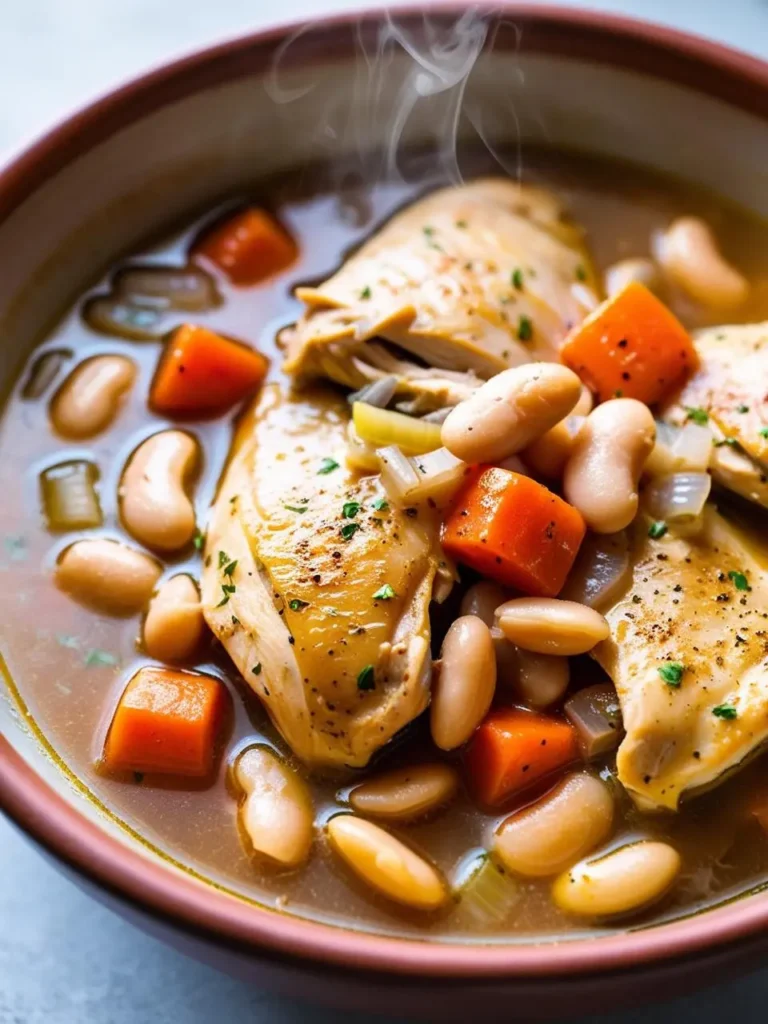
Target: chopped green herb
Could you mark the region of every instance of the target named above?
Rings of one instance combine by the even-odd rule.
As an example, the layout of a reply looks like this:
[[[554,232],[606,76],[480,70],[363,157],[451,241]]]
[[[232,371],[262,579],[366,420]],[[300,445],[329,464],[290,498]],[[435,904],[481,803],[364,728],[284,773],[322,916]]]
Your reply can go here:
[[[511,275],[511,282],[514,287],[518,290],[522,290],[524,282],[523,277],[523,272],[521,268],[516,268]]]
[[[88,651],[84,659],[85,666],[113,666],[118,663],[118,659],[113,655],[105,651],[98,649],[93,649]]]
[[[343,526],[340,531],[343,538],[348,542],[360,528],[359,524],[352,522]]]
[[[237,589],[236,585],[232,584],[222,584],[221,587],[223,594],[222,600],[215,607],[221,607],[225,605],[229,602],[231,594],[235,593]]]
[[[714,441],[714,445],[716,448],[720,448],[724,446],[728,446],[739,450],[742,447],[737,439],[732,437],[727,438],[724,438]]]
[[[576,268],[575,273],[576,279],[581,282],[587,281],[587,273],[585,268],[582,264],[578,264]]]
[[[731,705],[727,704],[722,704],[714,707],[712,710],[713,715],[719,718],[727,720],[734,720],[737,716],[737,709]]]
[[[220,570],[222,568],[226,565],[231,561],[227,553],[221,550],[218,553],[218,566]]]
[[[262,665],[260,661],[254,665],[252,669],[252,673],[257,676],[261,674],[262,670]]]
[[[663,521],[654,521],[649,527],[648,532],[648,536],[653,539],[660,539],[667,533],[668,529],[667,524]]]
[[[360,292],[360,300],[367,300],[371,298],[372,293],[370,287],[366,285]]]
[[[339,463],[334,459],[330,457],[325,457],[322,461],[319,469],[318,470],[318,475],[327,475],[339,467]]]
[[[623,390],[621,389],[616,389],[614,393],[614,397],[617,398],[621,398],[623,395]]]
[[[533,330],[532,320],[526,314],[521,314],[518,321],[517,334],[518,339],[522,341],[527,341],[532,338]]]
[[[295,612],[300,611],[309,606],[309,602],[304,601],[299,599],[292,599],[289,603],[289,608]]]
[[[745,574],[739,571],[728,571],[728,578],[733,582],[736,589],[740,591],[751,591],[751,587]]]
[[[759,436],[763,438],[768,438],[768,427],[764,427],[759,430]]]
[[[231,578],[234,573],[238,563],[238,560],[233,560],[227,565],[223,568],[223,573],[227,576]]]
[[[666,662],[657,668],[659,675],[664,682],[671,687],[676,688],[680,687],[682,678],[685,670],[683,665],[679,662]]]
[[[357,685],[359,690],[367,691],[375,689],[375,672],[373,664],[369,664],[362,669],[358,675],[357,680]]]
[[[372,595],[374,600],[389,600],[394,598],[397,596],[395,591],[389,583],[386,583]]]
[[[231,616],[231,621],[233,626],[237,626],[241,625],[241,623],[239,619],[234,615]]]
[[[61,646],[72,649],[76,649],[79,647],[80,643],[77,637],[71,635],[58,633],[60,634],[56,634],[56,640]]]
[[[361,506],[359,502],[355,501],[350,501],[343,504],[342,513],[345,518],[354,518],[360,510]]]
[[[282,506],[287,510],[297,513],[302,514],[306,512],[308,507],[306,504],[303,506],[297,506],[285,504]]]
[[[224,606],[228,603],[230,599],[230,595],[226,592],[223,597],[219,603],[214,607],[218,608]]]
[[[700,407],[685,407],[687,419],[699,425],[707,425],[709,418],[708,411]]]
[[[467,221],[462,219],[463,220],[456,220],[455,225],[457,228],[464,229],[468,227]]]
[[[741,414],[745,414],[749,412],[749,406],[745,404],[740,404],[737,408],[737,412]]]
[[[385,498],[378,498],[372,502],[372,508],[377,511],[383,511],[388,510],[389,506],[389,501]]]
[[[205,536],[200,530],[196,530],[193,539],[193,545],[196,550],[200,551],[203,549],[205,541]]]
[[[435,228],[429,225],[425,225],[423,228],[423,233],[427,238],[431,238],[434,234]]]

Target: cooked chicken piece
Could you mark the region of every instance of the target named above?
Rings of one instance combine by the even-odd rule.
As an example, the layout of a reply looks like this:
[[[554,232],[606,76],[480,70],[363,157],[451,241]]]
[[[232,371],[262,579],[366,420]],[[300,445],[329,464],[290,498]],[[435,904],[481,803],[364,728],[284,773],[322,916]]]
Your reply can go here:
[[[710,786],[749,757],[768,739],[768,565],[755,542],[708,506],[702,533],[689,539],[668,535],[658,541],[648,536],[648,521],[638,517],[633,542],[634,579],[627,593],[606,612],[612,636],[597,647],[594,654],[616,684],[627,734],[618,751],[618,776],[637,804],[644,809],[675,809],[684,793]]]
[[[455,404],[486,379],[503,369],[529,361],[556,359],[559,345],[570,326],[581,321],[597,301],[597,286],[580,230],[566,222],[560,204],[550,192],[500,179],[490,179],[438,191],[398,214],[346,261],[339,271],[319,286],[298,288],[295,293],[308,307],[297,324],[283,332],[282,341],[288,348],[286,370],[299,377],[325,376],[354,389],[394,371],[400,376],[399,392],[407,398],[426,393],[433,407]]]
[[[441,557],[435,524],[424,510],[412,518],[386,504],[378,477],[355,474],[343,466],[348,406],[336,396],[320,389],[295,398],[270,385],[241,424],[208,532],[201,594],[206,619],[250,687],[258,695],[290,747],[304,761],[318,765],[365,766],[372,754],[428,705],[431,672],[428,608]]]
[[[716,441],[710,468],[714,479],[723,486],[768,509],[768,323],[710,328],[698,333],[694,341],[701,360],[699,369],[662,415],[670,422],[683,423],[691,408],[706,410]]]

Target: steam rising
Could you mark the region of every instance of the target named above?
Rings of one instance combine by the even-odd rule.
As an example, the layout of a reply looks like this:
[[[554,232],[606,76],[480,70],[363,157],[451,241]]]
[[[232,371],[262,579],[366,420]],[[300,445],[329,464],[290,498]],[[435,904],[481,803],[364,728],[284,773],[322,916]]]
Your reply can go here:
[[[465,96],[468,80],[489,36],[489,18],[472,8],[446,21],[445,15],[434,18],[425,13],[420,23],[388,13],[378,25],[362,20],[356,27],[357,56],[351,97],[348,90],[337,90],[320,117],[315,141],[323,143],[331,157],[341,152],[354,154],[359,172],[368,184],[381,180],[402,180],[402,142],[409,122],[416,117],[426,121],[431,136],[426,180],[420,167],[420,180],[458,184],[462,179],[456,152],[461,118],[467,117],[485,143],[481,118],[466,109]],[[312,28],[308,25],[287,39],[278,52],[266,87],[273,101],[282,105],[299,101],[314,89],[313,84],[300,89],[284,89],[280,84],[281,63],[296,40]],[[391,87],[393,74],[401,79],[395,90]]]

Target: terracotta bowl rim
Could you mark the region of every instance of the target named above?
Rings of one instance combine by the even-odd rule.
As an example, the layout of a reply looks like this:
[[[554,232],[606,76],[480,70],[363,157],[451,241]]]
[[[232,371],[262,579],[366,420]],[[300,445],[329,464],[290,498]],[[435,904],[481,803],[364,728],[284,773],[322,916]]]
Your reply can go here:
[[[699,916],[638,931],[555,943],[490,945],[386,937],[282,914],[240,900],[148,859],[100,829],[54,791],[0,735],[0,809],[41,846],[78,873],[146,913],[216,943],[261,956],[421,978],[497,980],[598,975],[693,955],[754,937],[768,929],[768,897],[751,896]],[[309,23],[319,36],[313,55],[327,57],[341,31],[358,21],[372,25],[385,13],[382,8],[263,28],[199,50],[143,74],[102,96],[27,147],[0,170],[0,224],[44,182],[117,130],[178,99],[258,70],[286,38]],[[503,3],[477,5],[479,9],[515,22],[522,29],[523,50],[578,57],[685,84],[768,120],[768,63],[694,35],[616,15],[546,5]],[[467,5],[449,0],[429,6],[430,17],[453,16]],[[408,6],[391,10],[398,19],[422,19],[425,9]]]

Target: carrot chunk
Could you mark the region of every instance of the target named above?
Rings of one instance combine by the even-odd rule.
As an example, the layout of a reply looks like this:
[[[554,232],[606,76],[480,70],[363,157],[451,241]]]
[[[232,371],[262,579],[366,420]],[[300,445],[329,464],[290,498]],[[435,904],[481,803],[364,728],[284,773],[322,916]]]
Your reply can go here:
[[[296,258],[298,250],[294,241],[270,214],[260,208],[249,208],[228,220],[204,236],[193,248],[192,255],[204,257],[223,271],[234,285],[241,286],[253,285],[287,268]]]
[[[697,356],[689,334],[669,309],[640,282],[631,282],[590,314],[582,323],[571,331],[561,350],[561,360],[577,373],[600,401],[615,397],[632,397],[650,405],[657,403],[697,365]]]
[[[578,759],[579,753],[575,731],[569,723],[540,714],[516,708],[501,708],[491,711],[476,731],[466,755],[466,765],[472,787],[479,800],[486,806],[496,806],[529,787],[538,780],[554,773]]]
[[[220,682],[213,677],[156,667],[143,667],[131,679],[121,697],[110,727],[104,751],[104,763],[109,770],[148,772],[198,777],[207,776],[213,767],[217,737],[223,720],[226,703],[226,691]]]
[[[586,526],[581,514],[572,506],[531,478],[499,468],[478,467],[460,492],[443,526],[442,543],[447,554],[492,579],[530,595],[552,597],[557,595],[564,584],[585,534]]]
[[[184,324],[173,333],[158,366],[150,390],[150,406],[155,412],[172,417],[209,416],[221,414],[256,390],[266,374],[269,362],[262,354],[240,343],[223,337],[205,328],[191,324]]]

